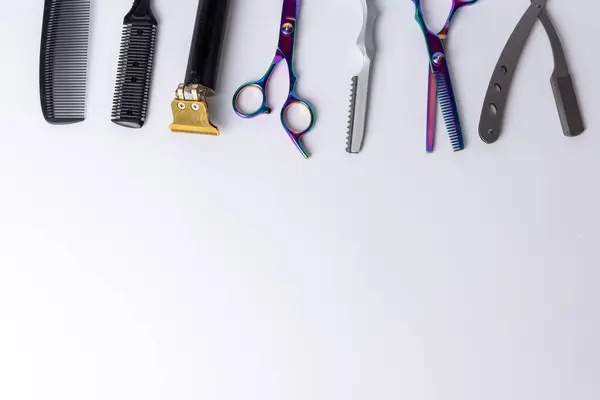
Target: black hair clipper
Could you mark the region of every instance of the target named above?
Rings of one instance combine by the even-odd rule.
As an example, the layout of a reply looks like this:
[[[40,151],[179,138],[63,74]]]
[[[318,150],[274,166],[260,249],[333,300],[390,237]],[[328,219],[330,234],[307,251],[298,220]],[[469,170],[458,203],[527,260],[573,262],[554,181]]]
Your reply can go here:
[[[210,122],[206,98],[214,95],[227,19],[229,0],[200,0],[197,13],[185,79],[177,88],[176,97],[172,102],[173,122],[170,126],[170,131],[213,135],[218,136],[220,133],[217,127]]]

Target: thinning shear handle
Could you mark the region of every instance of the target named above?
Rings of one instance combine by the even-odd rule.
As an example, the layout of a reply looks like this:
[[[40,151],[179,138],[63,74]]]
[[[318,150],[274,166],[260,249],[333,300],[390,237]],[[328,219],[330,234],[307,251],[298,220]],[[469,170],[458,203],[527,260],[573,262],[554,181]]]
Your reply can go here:
[[[499,59],[492,75],[482,109],[479,128],[479,135],[484,142],[490,144],[495,142],[499,139],[502,129],[503,120],[506,110],[506,104],[516,70],[524,48],[533,28],[546,4],[547,0],[532,0],[531,5],[521,19],[512,33]]]
[[[450,24],[459,9],[465,6],[473,5],[480,0],[453,0],[452,6],[449,13],[448,17],[442,29],[437,35],[428,28],[424,18],[422,9],[421,0],[412,0],[415,5],[416,9],[416,14],[415,18],[423,30],[431,32],[434,35],[443,38],[445,41],[449,28]]]

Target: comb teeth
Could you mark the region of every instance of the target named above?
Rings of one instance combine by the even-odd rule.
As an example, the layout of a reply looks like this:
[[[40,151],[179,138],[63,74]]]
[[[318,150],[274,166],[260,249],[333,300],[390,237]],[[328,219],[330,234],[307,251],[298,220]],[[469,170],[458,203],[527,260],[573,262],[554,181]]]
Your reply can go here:
[[[87,70],[87,62],[90,16],[90,0],[46,0],[45,4],[40,61],[40,90],[42,110],[45,118],[49,123],[62,124],[79,122],[85,120],[85,109]]]
[[[141,128],[146,119],[155,47],[156,40],[157,26],[146,22],[125,24],[123,30],[113,104],[112,115],[112,121],[117,124],[128,127]]]
[[[464,149],[464,142],[462,134],[462,130],[460,125],[457,108],[454,98],[451,92],[447,81],[444,74],[439,72],[434,72],[438,92],[438,96],[440,103],[443,117],[448,134],[450,138],[451,144],[454,151],[459,151]]]
[[[354,121],[356,106],[356,101],[358,80],[358,76],[353,76],[351,83],[351,91],[350,102],[349,117],[347,137],[346,148],[347,153],[351,153],[352,147],[354,128]]]

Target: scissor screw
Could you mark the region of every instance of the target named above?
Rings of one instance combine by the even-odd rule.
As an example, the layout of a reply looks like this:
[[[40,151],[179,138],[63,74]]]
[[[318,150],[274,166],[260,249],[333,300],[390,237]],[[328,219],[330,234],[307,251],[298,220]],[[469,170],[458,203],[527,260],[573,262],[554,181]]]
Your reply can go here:
[[[191,106],[192,110],[194,111],[198,111],[200,108],[198,104],[194,103]]]
[[[184,110],[185,108],[185,104],[183,102],[179,102],[177,105],[177,106],[180,110]]]
[[[444,56],[442,53],[438,52],[439,53],[435,53],[432,58],[433,63],[438,66],[440,65],[444,57]]]
[[[282,32],[286,35],[290,35],[293,33],[294,29],[294,27],[292,23],[287,22],[283,24],[282,28]]]

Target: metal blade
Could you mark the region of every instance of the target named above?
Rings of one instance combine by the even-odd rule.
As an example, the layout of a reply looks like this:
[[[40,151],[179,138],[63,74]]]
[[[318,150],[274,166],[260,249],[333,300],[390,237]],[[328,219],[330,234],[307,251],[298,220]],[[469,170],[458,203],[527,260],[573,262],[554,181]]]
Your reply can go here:
[[[349,153],[358,154],[361,150],[363,145],[366,129],[368,109],[368,99],[370,79],[370,67],[375,51],[373,36],[374,36],[374,25],[376,17],[376,13],[371,0],[362,0],[363,12],[363,26],[358,38],[357,44],[363,55],[363,66],[359,75],[352,78],[350,112],[346,150]]]
[[[438,100],[437,93],[437,86],[435,76],[430,67],[428,70],[428,85],[427,108],[427,122],[426,145],[426,149],[427,153],[432,153],[434,149],[435,141],[436,125]]]
[[[361,151],[364,140],[366,128],[368,108],[369,77],[370,73],[370,66],[366,64],[359,76],[352,77],[350,113],[346,151],[355,155]]]

